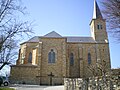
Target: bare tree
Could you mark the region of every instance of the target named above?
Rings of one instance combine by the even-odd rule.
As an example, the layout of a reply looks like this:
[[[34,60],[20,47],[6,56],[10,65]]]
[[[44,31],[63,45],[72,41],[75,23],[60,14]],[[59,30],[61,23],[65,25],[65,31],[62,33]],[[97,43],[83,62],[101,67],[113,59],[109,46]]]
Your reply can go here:
[[[24,13],[25,8],[24,6],[22,7],[20,3],[22,1],[18,0],[0,0],[0,62],[2,65],[1,67],[0,65],[0,70],[6,65],[10,65],[13,61],[14,60],[16,59],[16,54],[17,54],[15,49],[16,49],[18,45],[17,44],[18,40],[20,40],[23,36],[27,35],[28,37],[32,31],[31,24],[27,21],[19,21],[19,18],[17,18],[20,14],[24,15],[26,13]]]
[[[108,30],[111,34],[111,36],[112,34],[114,38],[115,36],[116,40],[117,38],[119,42],[120,40],[120,0],[102,0],[103,8],[104,6],[103,10],[103,14],[104,14],[106,19],[108,23],[107,27],[108,25]]]
[[[102,63],[98,61],[97,63],[96,61],[96,65],[92,65],[88,66],[88,71],[89,69],[93,76],[92,79],[94,82],[96,77],[97,78],[96,81],[97,79],[97,83],[98,85],[94,87],[97,88],[97,90],[98,90],[99,87],[97,86],[101,86],[98,84],[102,83],[102,87],[107,88],[104,90],[109,90],[109,84],[107,80],[110,75],[110,71],[111,72],[109,68],[105,68],[107,67],[107,64],[105,60],[104,59]],[[102,79],[102,82],[99,80]],[[109,80],[110,82],[110,77]],[[93,85],[94,85],[94,84],[93,83]]]

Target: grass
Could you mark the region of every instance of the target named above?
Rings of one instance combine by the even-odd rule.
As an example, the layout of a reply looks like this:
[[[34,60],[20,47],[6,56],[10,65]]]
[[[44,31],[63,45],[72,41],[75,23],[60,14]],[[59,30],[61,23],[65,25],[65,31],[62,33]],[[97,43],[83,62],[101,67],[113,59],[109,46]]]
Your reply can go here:
[[[0,87],[0,90],[16,90],[12,88],[8,88]]]

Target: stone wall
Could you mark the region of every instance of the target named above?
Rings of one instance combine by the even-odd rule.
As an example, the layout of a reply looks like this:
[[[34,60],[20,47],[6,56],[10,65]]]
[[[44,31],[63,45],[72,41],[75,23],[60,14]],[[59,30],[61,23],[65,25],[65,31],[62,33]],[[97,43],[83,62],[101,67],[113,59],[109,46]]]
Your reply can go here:
[[[66,76],[66,44],[65,40],[67,39],[61,38],[41,38],[40,40],[42,43],[41,48],[42,46],[41,51],[41,60],[40,64],[41,62],[40,69],[40,76],[44,78],[41,79],[41,84],[49,84],[50,80],[49,82],[49,78],[48,76],[52,71],[53,76],[54,74],[53,80],[55,84],[62,83],[63,85],[64,80],[61,80],[57,79],[59,80],[54,80],[54,78],[64,78],[62,77]],[[55,63],[48,63],[48,54],[51,50],[52,48],[55,53]],[[45,76],[46,78],[43,77]]]
[[[88,77],[93,76],[93,73],[90,71],[89,66],[94,66],[96,69],[98,63],[100,65],[105,67],[100,67],[103,68],[107,70],[110,70],[111,66],[110,57],[109,51],[109,47],[108,44],[103,44],[87,43],[67,43],[67,50],[66,57],[67,55],[67,60],[68,68],[67,66],[68,73],[68,77]],[[74,65],[71,66],[70,63],[70,53],[73,53],[74,55]],[[88,53],[92,54],[91,55],[91,64],[88,64]]]
[[[107,76],[106,78],[100,77],[94,77],[96,78],[93,77],[84,79],[82,78],[65,78],[64,81],[64,90],[120,90],[120,79],[115,79],[118,77],[116,76],[113,77],[115,78]]]
[[[34,43],[36,42],[32,43],[25,43],[21,44],[18,58],[17,63],[17,65],[23,64],[27,64],[28,62],[29,53],[31,52],[33,57],[34,54],[35,57],[33,58],[36,58],[36,60],[32,60],[32,64],[35,64],[33,65],[38,64],[38,43]],[[33,54],[33,51],[36,50],[36,53]]]
[[[36,77],[38,73],[38,69],[37,66],[28,65],[24,66],[26,65],[23,66],[22,65],[18,66],[12,66],[11,69],[10,79],[10,83],[21,84],[38,84],[38,79]]]
[[[68,56],[67,60],[68,58],[68,63],[70,63],[70,53],[73,53],[74,55],[74,65],[70,66],[69,64],[69,76],[72,77],[81,77],[85,76],[90,75],[90,73],[88,74],[85,73],[89,72],[87,67],[88,65],[88,52],[92,53],[91,54],[91,58],[92,62],[91,64],[95,64],[93,63],[96,62],[96,58],[95,49],[92,49],[92,47],[95,47],[95,44],[91,44],[85,43],[84,44],[78,43],[69,43],[68,46],[68,54],[67,52]]]

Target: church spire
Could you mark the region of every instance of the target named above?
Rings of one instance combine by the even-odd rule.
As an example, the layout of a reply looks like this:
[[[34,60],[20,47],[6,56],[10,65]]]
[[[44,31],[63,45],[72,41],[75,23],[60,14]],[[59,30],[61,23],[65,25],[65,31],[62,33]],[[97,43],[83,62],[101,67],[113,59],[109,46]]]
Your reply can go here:
[[[94,6],[93,19],[95,19],[99,18],[103,19],[103,17],[100,10],[98,5],[96,1],[97,0],[94,0]]]

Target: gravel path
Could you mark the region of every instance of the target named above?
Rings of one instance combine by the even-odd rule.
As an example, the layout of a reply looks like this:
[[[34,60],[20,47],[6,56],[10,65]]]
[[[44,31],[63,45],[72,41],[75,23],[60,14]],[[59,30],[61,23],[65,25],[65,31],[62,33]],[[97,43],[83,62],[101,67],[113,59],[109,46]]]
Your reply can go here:
[[[32,85],[13,85],[9,88],[15,88],[17,90],[64,90],[64,86],[46,86]]]
[[[50,86],[52,87],[48,87],[43,90],[64,90],[64,86]]]

